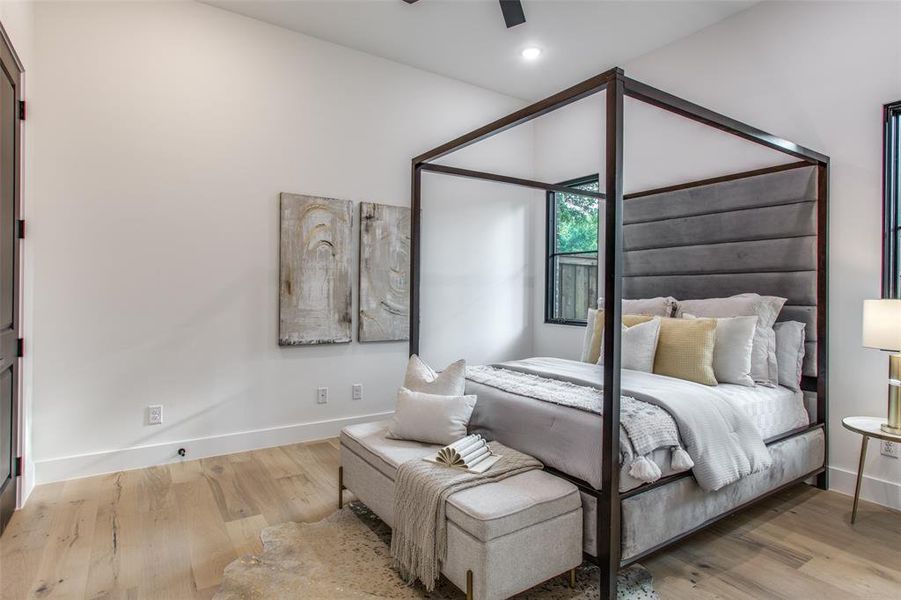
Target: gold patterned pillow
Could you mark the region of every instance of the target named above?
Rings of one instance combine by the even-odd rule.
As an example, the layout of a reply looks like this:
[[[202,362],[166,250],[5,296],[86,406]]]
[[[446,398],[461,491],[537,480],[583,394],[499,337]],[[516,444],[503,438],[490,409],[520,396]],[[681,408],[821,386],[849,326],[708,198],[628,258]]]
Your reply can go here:
[[[713,367],[713,360],[716,335],[716,319],[700,319],[690,320],[670,318],[662,318],[653,372],[658,374],[709,385],[717,385]]]
[[[593,328],[587,354],[584,359],[584,362],[597,363],[600,356],[601,346],[603,343],[604,319],[604,309],[589,309],[589,325],[593,324]],[[638,324],[652,320],[653,316],[637,315],[623,315],[622,322],[627,327],[631,327]]]

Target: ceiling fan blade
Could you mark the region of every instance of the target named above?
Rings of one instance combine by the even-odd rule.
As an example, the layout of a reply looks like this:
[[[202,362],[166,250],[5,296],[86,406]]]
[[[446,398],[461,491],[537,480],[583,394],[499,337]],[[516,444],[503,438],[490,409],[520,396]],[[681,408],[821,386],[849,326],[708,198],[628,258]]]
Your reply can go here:
[[[406,3],[411,4],[412,4],[418,1],[419,0],[404,0]]]
[[[522,4],[520,0],[499,0],[499,1],[507,29],[526,22]]]

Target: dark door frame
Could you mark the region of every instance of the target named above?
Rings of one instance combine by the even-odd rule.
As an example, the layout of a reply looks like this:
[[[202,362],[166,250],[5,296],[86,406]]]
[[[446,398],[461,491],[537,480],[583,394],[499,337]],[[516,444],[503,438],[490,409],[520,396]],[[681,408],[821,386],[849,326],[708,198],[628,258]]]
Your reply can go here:
[[[23,82],[24,68],[2,23],[0,23],[0,67],[3,71],[0,75],[6,76],[12,85],[14,94],[13,153],[13,202],[13,223],[3,223],[3,227],[11,227],[13,239],[13,328],[16,340],[15,349],[4,348],[2,353],[12,361],[11,371],[13,376],[12,387],[12,462],[9,479],[0,483],[0,533],[4,529],[17,505],[20,483],[19,479],[22,475],[22,450],[21,445],[22,435],[20,419],[21,413],[21,357],[22,353],[21,332],[21,265],[23,228],[21,219],[22,203],[21,183],[22,175],[22,121],[24,117]]]

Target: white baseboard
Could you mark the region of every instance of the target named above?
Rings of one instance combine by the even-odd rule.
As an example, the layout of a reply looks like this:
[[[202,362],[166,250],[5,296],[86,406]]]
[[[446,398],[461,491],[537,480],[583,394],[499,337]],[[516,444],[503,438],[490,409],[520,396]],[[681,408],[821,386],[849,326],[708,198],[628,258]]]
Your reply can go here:
[[[295,443],[325,439],[337,436],[342,428],[349,425],[383,419],[390,416],[392,412],[380,413],[297,424],[205,437],[125,448],[35,461],[33,481],[39,484],[78,478],[177,462],[181,460],[191,460]],[[177,450],[184,446],[189,452],[186,458],[178,457]]]
[[[16,507],[18,509],[23,507],[35,486],[35,467],[32,461],[24,459],[24,473],[18,477],[18,495]]]
[[[862,482],[861,493],[861,499],[876,503],[897,510],[901,510],[901,483],[894,482],[868,476],[865,472]],[[856,483],[856,473],[835,467],[830,467],[830,490],[853,496]]]

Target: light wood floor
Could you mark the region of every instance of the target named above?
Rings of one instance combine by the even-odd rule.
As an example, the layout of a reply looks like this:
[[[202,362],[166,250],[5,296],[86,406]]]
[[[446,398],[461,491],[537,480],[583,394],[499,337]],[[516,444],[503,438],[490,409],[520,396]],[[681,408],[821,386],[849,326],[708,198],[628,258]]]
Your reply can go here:
[[[212,597],[218,587],[224,567],[238,555],[260,551],[258,535],[262,527],[288,520],[315,522],[335,510],[338,457],[336,440],[243,453],[37,487],[26,508],[16,514],[0,540],[0,598],[184,599]],[[901,514],[863,502],[856,526],[848,525],[850,498],[800,485],[693,537],[677,547],[643,562],[654,575],[656,588],[664,599],[751,598],[901,598]]]

